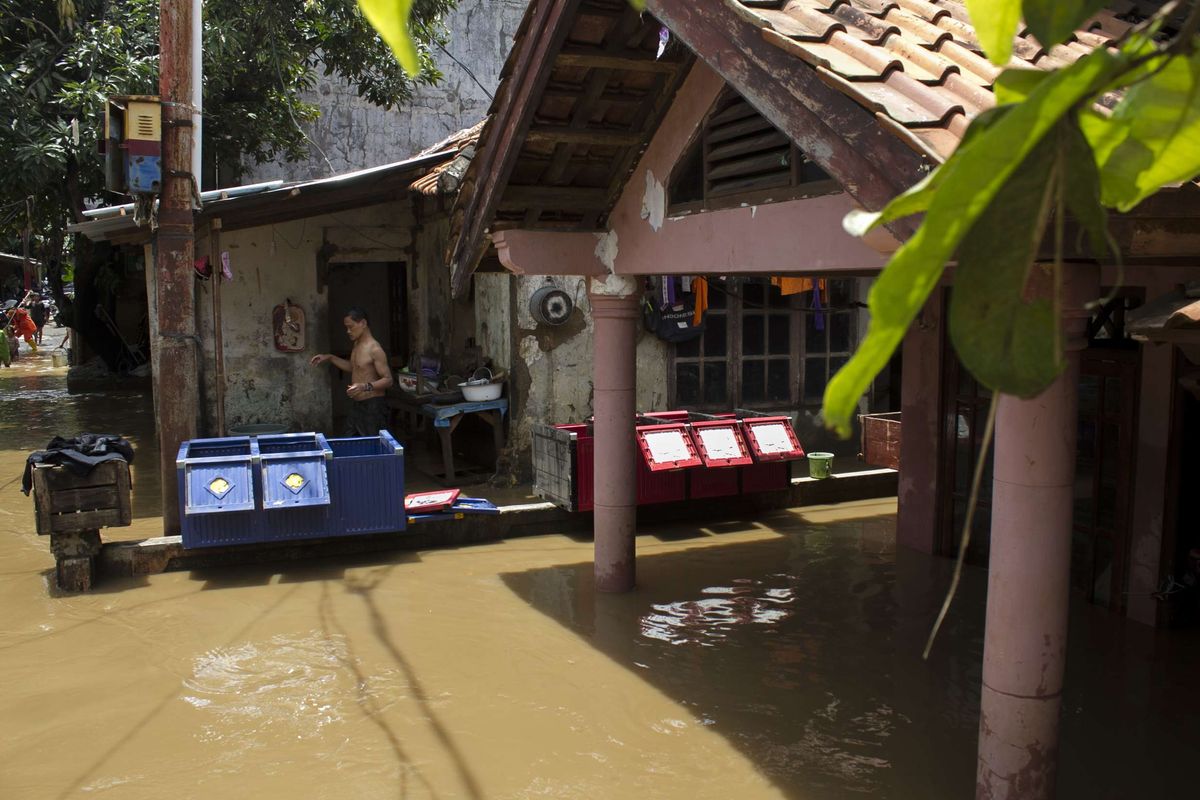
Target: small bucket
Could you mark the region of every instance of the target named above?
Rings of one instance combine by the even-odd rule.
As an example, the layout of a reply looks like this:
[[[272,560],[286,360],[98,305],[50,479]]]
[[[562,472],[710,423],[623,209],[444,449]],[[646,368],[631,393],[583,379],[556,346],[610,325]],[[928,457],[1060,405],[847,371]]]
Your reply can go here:
[[[832,465],[834,454],[825,452],[814,452],[807,455],[810,477],[817,479],[821,479],[830,478],[832,471]]]
[[[68,360],[68,356],[66,352],[61,350],[56,350],[51,353],[52,362],[52,366],[56,368],[67,366]]]

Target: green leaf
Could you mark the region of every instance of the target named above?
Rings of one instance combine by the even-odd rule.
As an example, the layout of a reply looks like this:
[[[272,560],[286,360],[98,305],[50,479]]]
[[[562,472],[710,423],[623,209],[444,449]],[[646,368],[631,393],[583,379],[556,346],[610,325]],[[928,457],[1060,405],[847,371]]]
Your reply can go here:
[[[1120,260],[1120,251],[1112,242],[1107,225],[1107,213],[1101,201],[1101,178],[1092,149],[1076,121],[1061,128],[1062,154],[1066,158],[1064,189],[1064,198],[1067,209],[1088,236],[1093,256],[1099,257],[1108,253]]]
[[[420,69],[418,54],[408,23],[412,7],[412,0],[358,0],[358,5],[364,16],[376,30],[384,41],[390,47],[398,62],[410,76],[416,76]]]
[[[1046,136],[992,199],[960,244],[949,313],[949,332],[961,362],[978,381],[992,390],[1029,398],[1042,392],[1060,373],[1064,364],[1056,347],[1055,316],[1050,302],[1043,297],[1026,303],[1023,297],[1045,230],[1052,192],[1058,179],[1055,165],[1060,153],[1058,136]]]
[[[857,209],[848,212],[843,220],[843,229],[851,235],[861,237],[877,226],[908,216],[926,211],[941,183],[945,168],[943,164],[905,191],[891,200],[882,210],[875,212]],[[975,118],[964,135],[960,148],[970,142],[1008,111],[1002,108],[993,108],[984,111]]]
[[[832,379],[825,392],[823,412],[826,423],[844,437],[850,434],[850,419],[862,394],[890,358],[960,242],[1025,157],[1061,119],[1125,63],[1123,59],[1106,51],[1096,51],[1043,81],[1024,103],[1008,106],[1005,113],[996,115],[986,129],[960,146],[940,169],[937,189],[929,200],[927,214],[920,228],[895,253],[871,289],[868,301],[871,317],[867,334],[853,357]]]
[[[1043,46],[1047,48],[1065,41],[1090,17],[1097,11],[1107,5],[1108,0],[1023,0],[1023,16],[1029,29]]]
[[[1043,70],[1022,68],[1007,68],[999,75],[993,85],[993,89],[997,105],[1001,106],[1013,103],[1022,102],[1048,78],[1052,73]]]
[[[640,12],[645,11],[645,0],[629,0],[629,4],[636,10]]]
[[[1165,185],[1187,181],[1200,174],[1200,49],[1188,56],[1177,55],[1170,58],[1159,72],[1129,89],[1109,120],[1093,116],[1086,119],[1084,129],[1100,162],[1104,204],[1126,212]]]
[[[967,7],[978,38],[991,62],[997,65],[1006,65],[1011,58],[1013,42],[1021,12],[1021,0],[967,0]]]

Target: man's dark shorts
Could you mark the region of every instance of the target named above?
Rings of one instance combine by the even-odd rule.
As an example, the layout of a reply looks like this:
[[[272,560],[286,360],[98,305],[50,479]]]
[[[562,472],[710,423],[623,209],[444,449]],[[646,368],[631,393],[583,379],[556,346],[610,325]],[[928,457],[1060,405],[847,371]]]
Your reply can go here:
[[[388,429],[388,407],[386,399],[382,397],[374,397],[359,401],[351,401],[346,423],[345,436],[377,436],[380,430]]]

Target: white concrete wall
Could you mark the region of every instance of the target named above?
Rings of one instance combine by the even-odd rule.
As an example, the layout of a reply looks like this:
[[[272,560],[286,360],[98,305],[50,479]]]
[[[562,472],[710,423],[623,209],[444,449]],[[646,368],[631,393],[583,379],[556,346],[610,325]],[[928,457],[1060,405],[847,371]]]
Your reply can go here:
[[[499,80],[499,74],[529,0],[462,0],[445,21],[450,37],[444,48],[461,64],[435,48],[433,58],[444,78],[439,85],[417,87],[410,105],[388,111],[368,103],[341,77],[318,75],[314,90],[304,93],[303,99],[319,106],[322,116],[303,128],[313,142],[308,159],[299,162],[252,165],[244,183],[273,179],[306,180],[402,160],[420,151],[460,129],[471,126],[484,117]],[[475,83],[471,73],[487,90]]]

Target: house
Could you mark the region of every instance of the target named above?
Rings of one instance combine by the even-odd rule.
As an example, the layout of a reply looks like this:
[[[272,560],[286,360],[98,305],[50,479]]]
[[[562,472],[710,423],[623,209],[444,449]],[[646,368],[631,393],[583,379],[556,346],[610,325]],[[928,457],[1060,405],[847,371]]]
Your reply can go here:
[[[742,325],[710,354],[708,336],[697,348],[656,350],[639,341],[640,305],[647,276],[692,275],[840,280],[869,278],[916,225],[910,218],[865,242],[848,238],[839,221],[853,207],[879,208],[955,151],[973,117],[995,104],[990,86],[1000,71],[982,56],[964,4],[950,0],[648,0],[644,16],[630,11],[623,0],[533,0],[453,209],[450,263],[455,296],[466,296],[477,265],[497,262],[529,282],[557,281],[581,297],[585,279],[592,316],[592,406],[596,429],[596,586],[622,592],[635,583],[634,412],[661,399],[689,404],[728,399],[728,364],[740,364],[742,396],[756,377],[746,303],[725,317]],[[995,452],[977,518],[975,560],[989,564],[990,584],[980,749],[980,796],[1042,796],[1052,790],[1069,585],[1099,604],[1146,624],[1162,624],[1170,613],[1155,593],[1186,569],[1185,554],[1198,545],[1195,509],[1180,490],[1196,469],[1196,364],[1162,326],[1131,336],[1136,307],[1200,277],[1200,194],[1192,184],[1165,191],[1111,222],[1125,268],[1072,252],[1065,276],[1068,298],[1063,319],[1070,367],[1051,389],[1031,401],[1000,397]],[[909,333],[901,350],[902,443],[898,540],[910,548],[949,555],[955,550],[989,397],[960,367],[946,339],[945,304],[954,282],[951,269]],[[1045,49],[1025,33],[1015,38],[1015,63],[1035,69],[1067,64],[1121,36],[1139,16],[1136,3],[1102,11],[1067,44]],[[502,355],[548,373],[542,392],[557,396],[569,362],[587,353],[510,330],[482,340]],[[809,375],[792,361],[781,396],[807,401]],[[802,339],[799,362],[836,357]],[[492,281],[475,276],[476,300]],[[778,305],[782,321],[794,308]]]
[[[219,435],[249,424],[282,424],[294,430],[338,430],[346,401],[343,380],[332,370],[314,370],[307,362],[315,352],[349,352],[341,313],[354,305],[364,308],[394,367],[405,366],[412,354],[431,353],[448,360],[465,349],[474,333],[473,310],[468,302],[452,302],[442,258],[448,226],[446,192],[462,149],[473,141],[475,132],[468,128],[408,160],[323,179],[294,183],[272,182],[205,192],[195,217],[197,270],[196,309],[197,332],[201,345],[201,434]],[[96,210],[71,229],[124,252],[142,264],[153,263],[151,230],[135,222],[129,206]],[[288,335],[277,338],[278,317],[287,316]],[[146,279],[153,304],[152,269]]]

